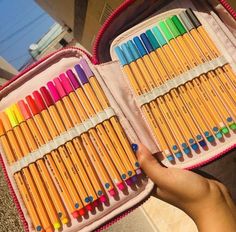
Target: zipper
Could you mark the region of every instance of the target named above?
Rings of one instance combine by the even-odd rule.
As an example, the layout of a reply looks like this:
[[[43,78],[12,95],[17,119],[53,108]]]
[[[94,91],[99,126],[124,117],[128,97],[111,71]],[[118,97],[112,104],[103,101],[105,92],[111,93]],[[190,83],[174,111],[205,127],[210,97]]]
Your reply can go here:
[[[92,63],[92,56],[88,53],[82,49],[80,48],[71,46],[71,47],[62,48],[45,56],[39,60],[35,62],[25,69],[15,76],[10,80],[5,83],[1,86],[0,87],[0,91],[15,81],[23,75],[43,62],[54,55],[60,52],[73,49],[73,50],[77,50],[83,53],[89,58]]]
[[[227,0],[219,0],[219,1],[223,6],[230,14],[236,21],[236,12],[231,6],[228,2]]]
[[[127,8],[133,3],[136,1],[134,0],[126,0],[115,10],[111,13],[111,14],[106,20],[100,29],[96,37],[92,51],[93,57],[92,56],[93,62],[94,64],[98,64],[100,63],[98,57],[98,49],[100,41],[106,30],[110,25],[115,18],[123,11]]]

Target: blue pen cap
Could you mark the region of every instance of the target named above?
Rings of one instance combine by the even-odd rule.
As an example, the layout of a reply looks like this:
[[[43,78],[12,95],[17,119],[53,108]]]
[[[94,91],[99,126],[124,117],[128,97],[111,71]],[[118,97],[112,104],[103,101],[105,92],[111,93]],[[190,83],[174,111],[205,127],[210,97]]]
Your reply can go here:
[[[157,26],[156,26],[152,28],[152,30],[160,44],[162,45],[160,46],[163,46],[168,43],[167,42],[166,40],[159,29],[158,28]]]
[[[140,36],[148,52],[151,53],[153,50],[154,52],[154,50],[150,42],[149,41],[149,40],[146,34],[144,33],[143,32]]]
[[[125,43],[121,45],[121,47],[125,56],[127,61],[128,61],[128,64],[133,62],[134,60],[135,62],[135,58],[134,58],[132,53],[129,47],[126,43]]]
[[[147,52],[143,44],[138,36],[135,36],[133,39],[133,40],[141,55],[143,56],[147,55]]]
[[[128,63],[125,56],[123,52],[119,46],[116,46],[114,49],[119,60],[122,66],[129,64]]]
[[[141,58],[141,56],[137,48],[132,40],[129,40],[127,43],[127,44],[129,47],[133,55],[133,56],[135,59],[136,60],[140,58]]]
[[[160,45],[154,35],[151,30],[147,30],[146,33],[147,36],[151,44],[154,49],[155,50],[161,47],[160,46]]]

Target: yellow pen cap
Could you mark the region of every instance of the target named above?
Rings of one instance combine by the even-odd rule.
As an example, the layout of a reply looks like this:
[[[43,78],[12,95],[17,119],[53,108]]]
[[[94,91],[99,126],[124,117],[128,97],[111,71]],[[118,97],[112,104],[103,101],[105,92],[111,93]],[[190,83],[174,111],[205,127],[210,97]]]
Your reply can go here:
[[[9,119],[12,126],[13,127],[17,126],[18,124],[19,126],[19,123],[14,113],[11,108],[12,107],[7,107],[9,108],[5,109],[5,113],[6,113]]]
[[[14,115],[16,116],[18,123],[20,123],[24,121],[25,121],[22,113],[21,112],[21,111],[18,104],[13,104],[11,107],[11,109]]]

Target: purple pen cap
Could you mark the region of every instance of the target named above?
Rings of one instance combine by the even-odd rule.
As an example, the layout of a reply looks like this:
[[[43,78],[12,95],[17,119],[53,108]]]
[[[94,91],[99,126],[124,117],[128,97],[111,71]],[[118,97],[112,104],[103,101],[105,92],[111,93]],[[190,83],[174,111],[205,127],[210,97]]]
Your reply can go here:
[[[66,72],[66,73],[69,78],[71,83],[75,90],[76,89],[81,87],[81,86],[79,81],[72,70],[70,69],[69,68]]]
[[[94,75],[86,60],[84,59],[82,59],[79,63],[82,67],[88,79],[89,78],[93,76],[94,76]]]
[[[88,83],[88,79],[84,71],[79,64],[75,65],[74,67],[80,80],[83,85],[87,83]]]
[[[74,91],[72,86],[67,76],[63,73],[59,75],[59,77],[63,85],[65,92],[68,94]]]
[[[61,98],[55,86],[52,81],[51,81],[47,83],[47,86],[49,90],[54,101],[55,102],[56,102],[60,100],[61,100]]]

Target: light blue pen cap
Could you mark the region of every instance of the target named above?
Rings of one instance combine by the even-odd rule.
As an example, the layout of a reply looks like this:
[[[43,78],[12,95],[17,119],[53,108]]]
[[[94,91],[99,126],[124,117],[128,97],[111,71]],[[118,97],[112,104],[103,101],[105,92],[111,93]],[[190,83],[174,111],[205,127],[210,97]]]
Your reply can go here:
[[[134,60],[135,62],[135,58],[134,58],[132,53],[129,47],[126,43],[125,43],[121,45],[121,47],[125,56],[127,61],[128,61],[128,64],[133,62]]]
[[[147,52],[143,44],[138,36],[135,36],[133,39],[133,40],[141,55],[143,56],[147,55]]]
[[[158,28],[157,26],[156,26],[152,28],[152,30],[157,39],[161,46],[163,46],[168,43],[167,42],[166,40],[159,29]]]
[[[146,34],[149,40],[152,45],[152,46],[154,49],[155,50],[161,47],[160,46],[160,45],[154,35],[151,30],[148,30],[147,29]]]
[[[136,60],[140,58],[141,58],[141,54],[139,52],[137,48],[132,40],[129,40],[127,43],[127,44],[129,47],[132,54],[135,59]]]
[[[123,52],[119,46],[116,46],[114,49],[119,60],[122,66],[129,64],[128,63],[126,58]]]

